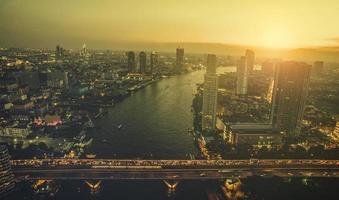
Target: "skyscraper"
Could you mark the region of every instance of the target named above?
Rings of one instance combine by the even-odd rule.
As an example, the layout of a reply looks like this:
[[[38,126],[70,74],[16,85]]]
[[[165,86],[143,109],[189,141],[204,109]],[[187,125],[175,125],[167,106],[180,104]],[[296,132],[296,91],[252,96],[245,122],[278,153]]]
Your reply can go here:
[[[139,53],[139,72],[141,73],[145,73],[146,71],[146,53],[142,51],[142,52]]]
[[[336,126],[332,134],[332,138],[333,137],[337,139],[339,139],[339,115],[337,115],[336,118]]]
[[[184,48],[182,48],[178,47],[176,50],[176,69],[179,71],[183,69],[184,59]]]
[[[313,70],[313,74],[318,75],[320,75],[322,72],[324,66],[324,62],[322,61],[315,61],[313,65],[312,72]]]
[[[158,63],[158,54],[154,51],[153,50],[150,56],[150,73],[153,73],[153,70],[157,67]]]
[[[87,48],[86,44],[83,44],[80,54],[83,56],[86,56],[87,54]]]
[[[2,198],[9,192],[14,188],[15,184],[15,178],[11,170],[9,153],[5,145],[0,145],[0,198]]]
[[[246,62],[248,73],[250,74],[252,73],[254,69],[255,53],[251,50],[247,49],[245,54],[246,58]]]
[[[307,99],[308,87],[311,66],[304,63],[298,62],[279,62],[276,66],[273,94],[272,113],[271,119],[273,126],[277,128],[290,134],[297,134],[300,132],[301,128],[305,105],[306,99]]]
[[[202,128],[205,129],[215,129],[216,123],[217,98],[218,80],[218,78],[216,74],[216,55],[210,53],[207,57],[207,70],[205,76],[204,85],[203,100],[202,121]]]
[[[63,54],[63,48],[59,45],[57,45],[56,48],[55,56],[56,60],[60,60],[62,58]]]
[[[129,51],[127,54],[127,67],[129,72],[134,72],[136,68],[135,55],[136,54],[132,51]]]
[[[241,95],[245,95],[247,94],[248,82],[248,71],[246,63],[246,57],[244,56],[242,56],[238,62],[237,65],[237,83],[236,94]]]

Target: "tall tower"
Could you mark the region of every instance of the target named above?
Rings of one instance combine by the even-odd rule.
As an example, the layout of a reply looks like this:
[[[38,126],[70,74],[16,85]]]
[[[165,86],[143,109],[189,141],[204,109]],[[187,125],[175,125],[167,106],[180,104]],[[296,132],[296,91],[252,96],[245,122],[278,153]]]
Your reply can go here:
[[[157,67],[158,63],[158,54],[154,51],[153,50],[150,56],[150,73],[153,73],[153,70]]]
[[[309,75],[310,77],[311,66],[305,63],[297,62],[281,62],[276,65],[275,77],[275,81],[273,91],[273,98],[271,119],[274,127],[279,129],[285,131],[290,134],[297,134],[300,132],[301,128],[305,105],[307,97],[308,91]]]
[[[145,73],[146,71],[146,53],[142,51],[142,52],[139,53],[139,72],[141,73]]]
[[[216,55],[212,54],[208,54],[207,59],[207,70],[205,76],[204,85],[203,100],[202,121],[202,128],[205,129],[215,129],[216,123],[217,98],[218,80],[218,78],[216,74]]]
[[[127,54],[127,63],[128,71],[131,72],[135,72],[136,66],[135,57],[135,53],[133,51],[129,51]]]
[[[242,56],[238,62],[237,65],[237,81],[236,94],[241,95],[245,95],[247,94],[248,82],[248,71],[246,63],[246,57],[244,56]]]
[[[312,72],[313,70],[313,74],[318,75],[318,76],[321,75],[324,65],[324,62],[322,61],[315,61],[313,65]]]
[[[184,62],[184,48],[182,48],[178,47],[176,50],[176,68],[178,71],[182,70]]]
[[[56,60],[60,60],[62,56],[63,52],[62,54],[63,48],[59,45],[56,46],[55,56]]]
[[[12,172],[10,164],[10,159],[8,151],[5,145],[0,145],[0,198],[2,198],[7,194],[14,188],[15,184],[15,178]]]
[[[254,69],[255,55],[254,51],[247,49],[245,54],[246,58],[246,63],[249,75],[250,74],[252,73]]]
[[[86,44],[83,44],[82,48],[81,53],[82,56],[86,56],[87,54],[87,48]]]

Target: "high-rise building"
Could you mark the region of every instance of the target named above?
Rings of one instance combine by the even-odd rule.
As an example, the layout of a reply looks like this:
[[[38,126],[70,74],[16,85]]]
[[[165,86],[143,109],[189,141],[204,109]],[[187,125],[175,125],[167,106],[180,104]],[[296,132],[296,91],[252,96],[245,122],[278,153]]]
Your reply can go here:
[[[60,60],[63,56],[63,48],[59,45],[57,45],[56,48],[55,56],[56,60]]]
[[[141,73],[145,73],[146,71],[146,53],[142,51],[142,52],[139,53],[139,72]]]
[[[218,78],[216,72],[216,55],[210,54],[207,57],[207,68],[205,76],[204,84],[203,99],[202,122],[202,128],[205,129],[215,129],[216,123],[217,98],[218,80]]]
[[[307,97],[308,89],[309,78],[311,69],[311,66],[304,63],[298,62],[279,62],[276,66],[273,94],[272,111],[271,118],[273,126],[277,128],[290,134],[296,134],[300,132],[301,128],[305,105]]]
[[[215,74],[216,72],[216,65],[217,59],[215,54],[208,54],[207,57],[207,69],[206,69],[208,74]]]
[[[178,47],[176,50],[176,69],[179,71],[183,69],[184,61],[184,48],[182,48]]]
[[[322,72],[324,66],[324,62],[322,61],[315,61],[313,65],[312,72],[313,70],[313,74],[318,75],[320,75]]]
[[[246,58],[247,57],[243,56],[238,60],[237,67],[237,81],[236,94],[241,95],[245,95],[247,94],[248,82],[248,71],[246,63]]]
[[[153,51],[150,56],[150,73],[153,73],[153,71],[158,65],[158,54],[154,51]]]
[[[5,145],[0,145],[0,198],[2,198],[7,194],[14,188],[15,184],[15,178],[12,172],[10,163],[10,159],[8,151]]]
[[[339,115],[337,116],[336,117],[336,126],[332,134],[332,137],[336,138],[334,139],[339,139]]]
[[[47,80],[46,78],[47,84],[45,84],[49,87],[56,88],[68,88],[68,72],[60,71],[55,71],[53,72],[47,72],[46,77],[47,75]]]
[[[88,52],[87,53],[87,48],[86,44],[83,44],[80,54],[83,56],[86,56]]]
[[[245,54],[246,58],[246,62],[248,73],[250,74],[252,73],[254,69],[255,55],[254,51],[247,49]]]
[[[132,51],[129,51],[127,54],[127,67],[129,72],[135,72],[136,68],[135,55],[136,54]]]

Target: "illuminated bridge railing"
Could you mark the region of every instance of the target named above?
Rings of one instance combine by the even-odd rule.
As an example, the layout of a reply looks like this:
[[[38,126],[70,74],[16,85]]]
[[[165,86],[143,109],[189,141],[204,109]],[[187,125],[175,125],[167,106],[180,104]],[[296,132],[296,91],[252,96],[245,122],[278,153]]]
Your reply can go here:
[[[256,160],[258,159],[242,160],[123,160],[101,159],[34,159],[30,160],[11,160],[11,164],[14,169],[19,168],[69,168],[138,168],[163,169],[195,169],[193,168],[202,169],[212,169],[235,168],[265,168],[269,167],[294,168],[303,168],[307,167],[314,168],[322,168],[339,169],[339,160],[323,160],[291,159],[264,159]]]

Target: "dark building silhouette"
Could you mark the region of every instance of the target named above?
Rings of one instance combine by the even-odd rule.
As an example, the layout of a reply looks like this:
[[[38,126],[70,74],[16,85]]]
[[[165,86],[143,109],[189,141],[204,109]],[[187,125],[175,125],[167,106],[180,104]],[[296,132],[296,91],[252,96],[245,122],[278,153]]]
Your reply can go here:
[[[141,73],[145,73],[146,71],[146,53],[144,52],[140,52],[139,55],[139,72]]]
[[[250,74],[252,73],[254,69],[255,55],[254,51],[247,49],[245,54],[246,58],[246,62],[248,73]]]
[[[150,56],[150,73],[153,73],[154,69],[158,66],[158,54],[154,51],[153,51]]]
[[[297,134],[300,132],[301,128],[305,105],[307,97],[308,89],[309,78],[311,69],[311,66],[304,63],[298,62],[281,62],[276,65],[275,78],[275,82],[273,92],[272,115],[271,117],[274,128],[275,127],[290,134]]]
[[[64,51],[63,47],[62,47],[59,45],[56,46],[56,50],[55,54],[56,60],[58,60],[62,59],[63,55],[64,55]]]
[[[184,61],[184,48],[180,48],[180,47],[176,49],[176,69],[179,71],[183,69]]]
[[[315,61],[312,68],[312,72],[313,74],[318,76],[321,75],[324,67],[324,62],[322,61]]]
[[[129,51],[127,54],[127,67],[129,72],[134,72],[136,69],[135,54],[133,51]]]

